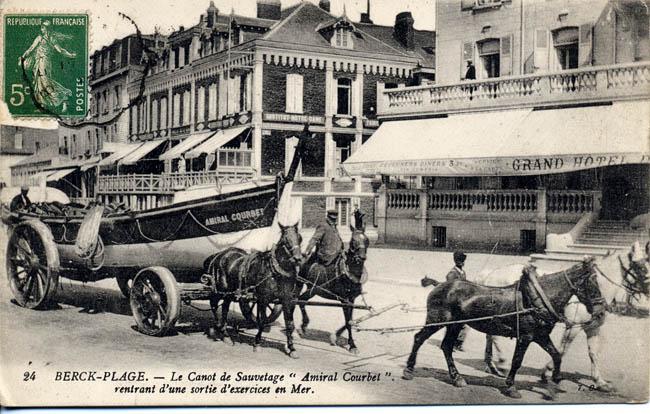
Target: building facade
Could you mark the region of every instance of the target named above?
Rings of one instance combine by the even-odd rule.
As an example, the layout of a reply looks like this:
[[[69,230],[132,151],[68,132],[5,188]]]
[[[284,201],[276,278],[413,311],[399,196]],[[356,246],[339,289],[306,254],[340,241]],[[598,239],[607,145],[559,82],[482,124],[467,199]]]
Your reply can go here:
[[[58,146],[58,137],[56,129],[41,129],[7,125],[0,125],[0,188],[13,185],[22,185],[24,176],[28,174],[26,170],[19,167],[12,173],[12,167],[28,159],[37,152],[44,152],[50,154],[56,154],[56,150]]]
[[[433,80],[435,33],[416,30],[410,12],[398,14],[394,26],[374,25],[368,12],[364,14],[360,22],[353,22],[346,16],[333,16],[329,11],[329,1],[321,1],[319,6],[305,1],[285,9],[278,0],[258,0],[256,18],[222,13],[212,3],[193,27],[183,27],[168,36],[166,46],[158,52],[154,70],[146,76],[143,90],[139,81],[130,81],[127,90],[128,100],[135,103],[129,110],[128,142],[141,146],[122,158],[114,157],[117,168],[101,171],[95,192],[104,200],[123,202],[138,210],[172,202],[174,191],[194,184],[248,180],[271,180],[288,167],[296,137],[308,122],[314,137],[310,139],[294,191],[301,207],[303,227],[312,227],[322,220],[326,207],[340,210],[340,226],[348,225],[354,205],[369,213],[374,212],[374,198],[369,177],[347,176],[339,166],[377,129],[377,96],[385,89]]]
[[[634,217],[649,212],[650,182],[647,111],[650,94],[650,73],[648,1],[635,0],[595,1],[439,0],[436,9],[436,85],[401,87],[381,92],[378,104],[379,118],[386,133],[401,121],[403,146],[415,145],[416,133],[410,139],[407,131],[417,122],[426,123],[430,144],[427,162],[414,162],[399,175],[389,171],[386,164],[354,170],[393,176],[385,179],[378,212],[380,239],[390,242],[413,242],[441,248],[499,249],[528,251],[544,249],[547,234],[570,232],[584,217],[624,226]],[[496,167],[517,150],[527,156],[508,160],[507,168]],[[456,134],[447,133],[440,125],[456,130]],[[398,161],[385,153],[385,161]]]

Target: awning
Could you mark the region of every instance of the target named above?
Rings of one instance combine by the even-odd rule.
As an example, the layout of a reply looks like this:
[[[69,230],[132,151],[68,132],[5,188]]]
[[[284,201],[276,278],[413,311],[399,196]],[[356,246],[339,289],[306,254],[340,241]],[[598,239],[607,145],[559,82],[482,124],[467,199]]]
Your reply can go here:
[[[114,164],[143,145],[142,143],[134,143],[130,144],[122,144],[123,146],[107,157],[98,163],[99,166],[106,166]]]
[[[218,133],[218,131],[211,131],[210,131],[193,134],[178,144],[162,154],[159,158],[161,160],[169,160],[178,158],[185,152],[189,150],[203,142],[214,135]]]
[[[449,117],[385,122],[366,143],[342,165],[350,175],[475,176],[510,175],[536,175],[574,171],[610,165],[650,163],[650,106],[642,102],[623,102],[609,105],[543,110],[517,110],[453,115]]]
[[[125,145],[129,145],[129,144],[117,142],[104,142],[100,151],[100,153],[113,153],[119,150],[125,146]]]
[[[131,165],[136,164],[140,160],[146,156],[151,152],[157,148],[162,144],[169,141],[165,140],[154,140],[145,142],[138,148],[121,159],[118,163],[122,165]]]
[[[48,176],[47,174],[46,181],[49,182],[53,182],[58,181],[69,174],[76,170],[76,168],[67,168],[65,169],[58,170],[52,171],[48,171]]]
[[[190,151],[186,152],[185,157],[188,158],[196,158],[203,154],[207,154],[215,152],[218,148],[232,140],[248,128],[250,126],[246,126],[242,127],[236,127],[218,131],[219,132],[209,139]]]

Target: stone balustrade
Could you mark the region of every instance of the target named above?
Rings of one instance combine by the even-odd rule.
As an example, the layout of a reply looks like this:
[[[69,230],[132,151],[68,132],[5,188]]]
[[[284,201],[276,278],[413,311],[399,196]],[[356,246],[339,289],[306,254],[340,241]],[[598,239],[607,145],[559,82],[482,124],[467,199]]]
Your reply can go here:
[[[427,114],[463,112],[479,109],[513,108],[578,103],[645,98],[650,97],[650,61],[633,63],[583,68],[558,72],[511,76],[451,84],[408,87],[382,90],[378,98],[378,118],[404,117]]]
[[[594,211],[600,191],[573,190],[436,190],[387,190],[387,209],[402,211],[421,209],[421,198],[425,197],[427,210],[449,211],[504,212],[534,212],[538,211],[540,201],[544,201],[543,196],[545,192],[546,211],[550,213],[584,213]]]

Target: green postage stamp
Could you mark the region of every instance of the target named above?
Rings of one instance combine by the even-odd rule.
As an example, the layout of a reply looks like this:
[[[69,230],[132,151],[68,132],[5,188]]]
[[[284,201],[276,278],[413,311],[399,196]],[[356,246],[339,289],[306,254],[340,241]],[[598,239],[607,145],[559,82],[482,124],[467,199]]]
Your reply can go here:
[[[4,18],[4,99],[7,103],[11,114],[17,117],[84,117],[87,110],[88,32],[88,14],[6,14]]]

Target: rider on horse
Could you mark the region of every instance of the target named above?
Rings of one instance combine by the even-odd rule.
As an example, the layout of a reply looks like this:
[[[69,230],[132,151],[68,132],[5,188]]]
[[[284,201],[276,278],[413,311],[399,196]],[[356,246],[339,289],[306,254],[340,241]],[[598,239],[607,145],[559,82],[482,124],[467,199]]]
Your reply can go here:
[[[328,271],[331,269],[343,276],[348,276],[349,274],[343,253],[344,249],[344,245],[336,226],[337,222],[338,214],[337,210],[328,210],[325,222],[318,225],[314,234],[308,244],[305,253],[306,261],[309,261],[312,256],[316,253],[317,262],[324,266]]]

